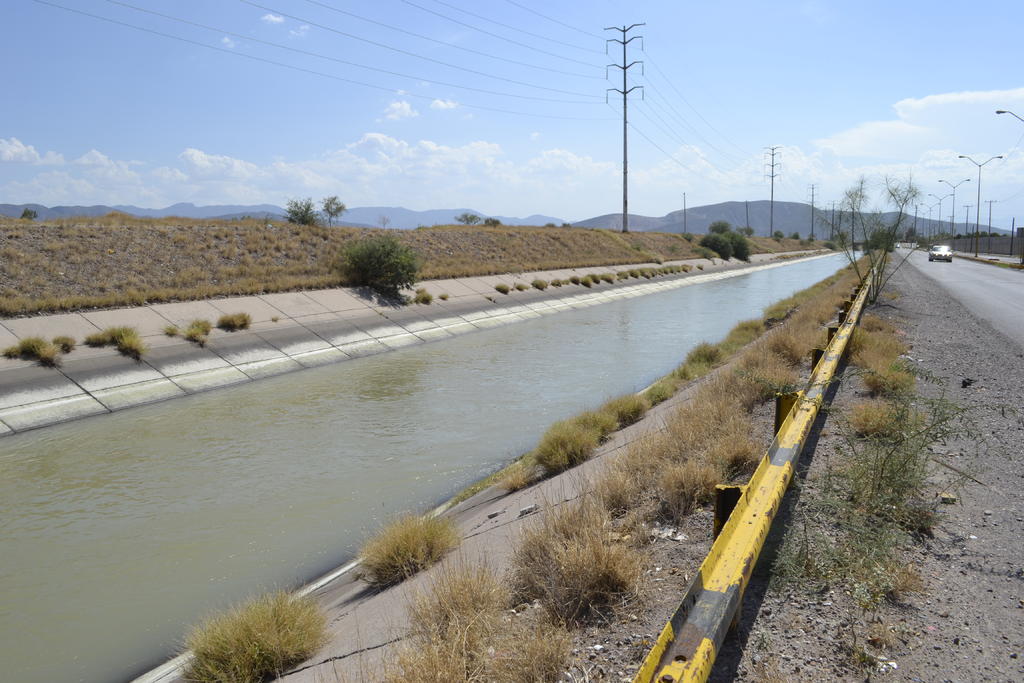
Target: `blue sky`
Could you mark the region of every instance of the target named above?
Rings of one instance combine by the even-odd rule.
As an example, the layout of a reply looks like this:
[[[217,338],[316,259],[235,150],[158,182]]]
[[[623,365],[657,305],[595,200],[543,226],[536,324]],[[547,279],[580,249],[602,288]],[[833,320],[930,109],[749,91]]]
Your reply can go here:
[[[458,0],[51,0],[117,24],[29,0],[5,0],[1,5],[0,77],[5,86],[5,105],[0,112],[0,203],[165,205],[175,203],[282,203],[290,197],[338,195],[351,206],[400,205],[415,209],[465,207],[503,215],[549,214],[572,220],[621,209],[621,97],[605,102],[605,88],[622,86],[616,69],[605,79],[605,65],[622,57],[617,45],[606,57],[603,27],[643,22],[628,58],[645,62],[631,71],[630,84],[645,86],[630,102],[630,209],[655,216],[680,208],[683,191],[690,205],[769,197],[762,158],[765,145],[782,146],[776,199],[807,201],[811,182],[825,207],[862,173],[878,188],[883,177],[912,175],[923,191],[922,214],[950,189],[937,181],[972,179],[957,190],[957,218],[976,200],[977,168],[956,156],[1006,155],[983,170],[982,201],[992,199],[994,224],[1024,218],[1024,123],[993,111],[1006,108],[1024,116],[1024,81],[1019,33],[1024,11],[1020,2],[938,3],[908,2],[753,2]]]

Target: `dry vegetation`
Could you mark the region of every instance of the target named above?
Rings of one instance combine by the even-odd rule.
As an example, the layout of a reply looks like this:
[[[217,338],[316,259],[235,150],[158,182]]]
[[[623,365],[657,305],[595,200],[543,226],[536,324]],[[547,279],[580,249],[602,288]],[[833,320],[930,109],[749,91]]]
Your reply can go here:
[[[251,220],[198,222],[190,218],[143,219],[116,214],[104,217],[68,219],[38,223],[0,218],[0,316],[71,310],[336,286],[344,284],[334,267],[342,249],[357,238],[382,231],[347,228],[328,228]],[[611,231],[564,228],[438,226],[406,231],[390,231],[423,258],[422,278],[427,279],[547,269],[661,261],[696,257],[692,244],[679,235],[660,233],[619,233]],[[752,238],[755,253],[800,250],[799,241]]]
[[[446,553],[457,545],[460,539],[456,528],[450,518],[407,515],[392,522],[367,542],[360,553],[365,580],[374,585],[385,586],[396,584],[440,560]]]

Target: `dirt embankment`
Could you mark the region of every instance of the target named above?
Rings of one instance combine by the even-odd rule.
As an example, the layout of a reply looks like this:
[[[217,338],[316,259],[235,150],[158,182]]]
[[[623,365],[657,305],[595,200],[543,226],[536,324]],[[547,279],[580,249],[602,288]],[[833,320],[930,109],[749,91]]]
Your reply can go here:
[[[295,225],[254,220],[201,222],[190,219],[138,219],[118,216],[39,223],[0,218],[0,316],[249,294],[345,285],[333,267],[344,245],[376,230]],[[673,233],[617,233],[612,231],[567,228],[442,226],[392,232],[422,255],[422,278],[429,279],[509,272],[673,260],[697,257],[695,243]],[[777,252],[807,249],[798,240],[754,238],[753,252]]]
[[[933,477],[927,490],[934,502],[941,493],[954,493],[955,504],[938,505],[939,517],[929,533],[903,538],[898,551],[909,575],[920,577],[874,609],[863,610],[846,585],[822,583],[814,585],[780,580],[778,563],[809,528],[821,527],[821,505],[829,480],[849,456],[840,432],[838,418],[867,395],[854,368],[847,369],[811,456],[805,453],[804,472],[787,496],[779,521],[789,530],[786,542],[781,524],[776,524],[745,596],[740,628],[726,639],[711,681],[782,681],[861,680],[926,681],[1024,681],[1024,468],[1019,457],[1024,425],[1022,420],[1024,352],[1018,342],[1006,339],[951,298],[938,298],[922,275],[906,267],[893,277],[890,298],[884,296],[872,310],[902,329],[909,351],[904,359],[922,373],[916,391],[923,400],[945,398],[968,410],[967,430],[931,445]],[[815,557],[813,530],[807,558]]]

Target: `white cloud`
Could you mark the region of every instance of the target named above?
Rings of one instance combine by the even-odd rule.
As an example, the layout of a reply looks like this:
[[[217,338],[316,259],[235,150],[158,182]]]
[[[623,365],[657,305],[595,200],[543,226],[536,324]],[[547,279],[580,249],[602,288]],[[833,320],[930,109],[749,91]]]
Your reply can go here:
[[[223,45],[229,49],[233,49],[238,44],[228,36],[223,36],[221,40],[222,45]]]
[[[453,100],[434,99],[430,105],[430,109],[441,110],[448,110],[457,108],[460,104]]]
[[[262,15],[261,20],[268,24],[280,24],[284,22],[284,17],[270,13]]]
[[[531,135],[529,136],[531,140],[537,140],[541,137],[541,133],[536,131],[533,132],[529,134]]]
[[[24,144],[17,138],[12,137],[8,139],[0,138],[0,162],[9,162],[40,163],[42,158],[33,146]]]
[[[298,28],[289,30],[289,35],[294,38],[301,38],[306,36],[309,30],[310,26],[306,24],[302,24]]]
[[[391,120],[400,120],[419,116],[419,112],[414,109],[407,100],[393,102],[384,110],[384,118]]]
[[[93,149],[88,152],[77,159],[75,159],[73,163],[80,165],[98,167],[109,167],[114,163],[110,158],[97,150]]]

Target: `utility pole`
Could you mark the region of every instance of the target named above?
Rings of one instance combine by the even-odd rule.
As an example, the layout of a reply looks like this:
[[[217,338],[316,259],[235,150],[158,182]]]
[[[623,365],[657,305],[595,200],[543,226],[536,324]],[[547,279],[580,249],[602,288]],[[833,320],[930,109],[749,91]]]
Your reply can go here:
[[[999,200],[984,200],[989,204],[988,219],[988,246],[987,250],[991,255],[991,248],[992,216],[992,204]]]
[[[687,209],[686,198],[686,194],[684,191],[683,196],[683,213],[684,233],[688,232],[687,227]]]
[[[816,185],[811,183],[810,188],[811,195],[810,204],[811,209],[810,218],[810,229],[809,238],[813,241],[815,236],[814,229],[815,205],[815,195]]]
[[[622,76],[622,89],[610,88],[605,92],[615,91],[622,95],[623,107],[623,197],[622,220],[622,233],[628,233],[628,138],[627,134],[628,126],[627,108],[628,104],[628,94],[634,90],[644,88],[640,86],[627,87],[627,76],[630,68],[638,64],[642,65],[642,61],[634,61],[627,64],[627,45],[638,37],[642,40],[642,36],[626,37],[629,31],[645,23],[636,23],[626,27],[607,27],[603,30],[612,30],[619,31],[622,35],[622,39],[606,39],[606,52],[608,42],[615,42],[622,45],[622,64],[610,64],[609,67],[621,68]]]
[[[745,199],[745,207],[746,223],[746,227],[750,227],[749,212],[749,201]]]
[[[975,205],[963,205],[965,209],[965,230],[968,237],[970,239],[969,218],[969,209]],[[975,232],[974,239],[975,252],[977,252],[977,235]],[[954,208],[954,214],[955,212],[955,206]]]
[[[829,239],[832,240],[834,239],[835,222],[835,202],[834,199],[831,203],[831,215],[830,230]]]
[[[917,237],[918,213],[919,208],[920,204],[915,204],[914,225],[914,234],[915,240]]]
[[[766,156],[770,156],[770,161],[766,162],[770,169],[770,173],[766,173],[766,177],[770,179],[771,184],[770,205],[770,215],[769,236],[774,236],[774,230],[773,212],[774,204],[774,183],[777,176],[776,168],[777,164],[776,160],[776,156],[781,155],[779,146],[766,147]]]

